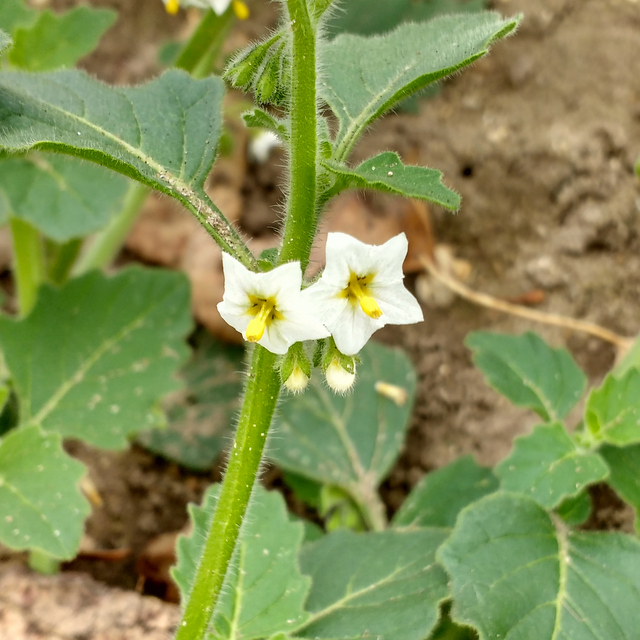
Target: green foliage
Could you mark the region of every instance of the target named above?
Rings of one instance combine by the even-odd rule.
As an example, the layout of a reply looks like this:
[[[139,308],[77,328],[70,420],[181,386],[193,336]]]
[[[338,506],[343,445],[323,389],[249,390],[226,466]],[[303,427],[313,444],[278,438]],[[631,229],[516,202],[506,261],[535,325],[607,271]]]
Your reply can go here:
[[[221,452],[229,443],[229,438],[239,409],[242,389],[243,348],[224,346],[207,334],[202,333],[197,343],[192,358],[182,370],[180,378],[184,381],[185,389],[178,397],[173,396],[165,406],[168,424],[166,429],[153,429],[138,436],[138,440],[150,450],[188,468],[204,472],[214,466]]]
[[[370,637],[380,640],[423,640],[434,627],[438,619],[438,606],[448,595],[447,578],[440,566],[435,563],[435,552],[446,536],[446,532],[436,529],[423,529],[414,531],[387,530],[383,532],[360,534],[344,531],[334,532],[303,548],[300,558],[303,573],[312,577],[312,585],[306,606],[312,617],[303,628],[296,631],[297,636],[305,638],[330,638],[334,640],[350,640],[360,637],[365,629]]]
[[[640,370],[632,367],[625,375],[619,378],[613,375],[608,375],[599,389],[592,390],[588,397],[585,412],[585,423],[590,433],[596,441],[602,441],[619,446],[623,446],[640,442]]]
[[[366,161],[353,169],[346,166],[329,161],[322,164],[324,168],[335,176],[335,183],[331,189],[331,193],[337,193],[347,188],[372,189],[383,191],[411,198],[422,199],[430,201],[452,210],[457,210],[460,205],[460,196],[443,185],[441,172],[424,167],[404,165],[398,155],[392,152],[385,152]]]
[[[589,518],[592,508],[592,503],[590,495],[587,491],[583,491],[576,496],[564,500],[556,509],[557,513],[567,525],[574,526],[578,526],[582,524]]]
[[[359,503],[372,500],[377,487],[395,461],[402,445],[407,428],[415,391],[416,379],[410,362],[404,353],[370,342],[362,352],[357,381],[353,392],[345,396],[333,395],[316,375],[303,395],[285,397],[275,418],[274,430],[276,435],[270,442],[267,456],[283,469],[321,483],[341,487]],[[407,392],[406,401],[399,406],[391,399],[376,392],[375,384],[378,380],[401,387]]]
[[[105,32],[115,21],[117,14],[113,11],[80,6],[60,14],[47,10],[41,12],[33,25],[19,26],[13,31],[14,45],[9,54],[9,60],[14,66],[30,71],[47,71],[62,67],[72,67],[83,57],[94,49]]]
[[[617,447],[610,445],[605,445],[600,448],[599,452],[606,462],[609,468],[609,475],[608,482],[618,495],[636,510],[636,530],[640,532],[640,519],[638,515],[640,511],[640,445],[635,445],[624,447]]]
[[[40,74],[0,73],[0,146],[9,151],[24,151],[36,148],[57,151],[87,159],[104,165],[174,197],[202,218],[225,220],[213,210],[202,187],[214,161],[221,127],[221,105],[224,89],[223,81],[213,76],[203,80],[194,80],[184,72],[171,70],[148,84],[131,88],[108,87],[79,71],[72,70]]]
[[[90,510],[88,503],[79,490],[78,483],[85,472],[85,467],[64,452],[59,434],[44,434],[36,424],[12,431],[0,440],[0,542],[13,549],[36,549],[60,559],[71,559],[76,554],[82,533],[84,520]]]
[[[27,27],[31,25],[36,21],[38,13],[36,10],[32,9],[25,4],[24,0],[3,0],[0,4],[0,28],[9,33],[13,33],[16,28],[23,27]]]
[[[526,494],[548,509],[554,508],[567,498],[577,495],[587,486],[603,480],[608,476],[607,466],[599,455],[576,446],[561,423],[536,426],[531,434],[516,439],[512,453],[496,467],[495,472],[501,480],[501,487],[506,490]]]
[[[288,122],[276,117],[260,108],[255,108],[241,115],[246,126],[264,129],[273,132],[283,141],[289,141],[289,131]]]
[[[12,41],[10,37],[4,31],[0,30],[0,52],[12,45]]]
[[[487,53],[489,45],[494,41],[509,34],[517,27],[518,19],[503,19],[499,14],[486,12],[477,14],[445,16],[424,24],[405,24],[387,35],[368,38],[352,35],[342,35],[326,45],[323,51],[323,65],[325,69],[319,88],[320,95],[330,106],[338,118],[340,126],[336,141],[336,159],[343,162],[355,142],[367,126],[401,100],[432,83],[470,64]]]
[[[586,383],[586,376],[577,366],[567,351],[563,349],[552,349],[536,334],[528,332],[519,337],[492,333],[474,332],[467,337],[466,344],[473,352],[474,363],[486,376],[489,384],[512,401],[515,405],[531,408],[547,422],[560,421],[573,408],[583,393]]]
[[[126,446],[128,436],[159,422],[154,406],[164,395],[179,387],[173,375],[188,354],[183,339],[191,327],[188,284],[184,275],[176,272],[130,268],[111,278],[92,272],[57,289],[48,286],[41,289],[37,304],[29,316],[20,320],[0,319],[0,342],[16,393],[19,399],[22,422],[36,422],[46,430],[58,432],[66,437],[76,437],[101,447],[117,448]]]
[[[303,540],[303,526],[289,519],[282,496],[275,492],[267,492],[258,486],[254,491],[248,515],[229,572],[226,577],[221,597],[213,618],[210,639],[229,640],[263,638],[283,630],[293,629],[304,623],[309,618],[302,608],[309,589],[309,579],[300,573],[297,556]],[[189,537],[181,537],[177,543],[178,562],[172,573],[184,601],[189,594],[219,494],[219,485],[213,485],[206,494],[201,507],[191,506],[189,510],[194,529]]]
[[[25,156],[10,156],[2,159],[0,174],[0,224],[5,223],[10,215],[28,221],[51,239],[62,242],[89,234],[105,226],[121,206],[127,187],[126,180],[98,166],[72,158],[32,153]]]
[[[454,603],[451,614],[454,620],[474,626],[484,640],[496,640],[500,638],[593,640],[593,638],[631,640],[637,636],[637,612],[640,605],[640,542],[634,538],[615,533],[578,533],[569,531],[559,518],[552,517],[534,501],[523,496],[498,493],[483,498],[462,512],[452,535],[439,550],[438,557],[451,577]]]
[[[485,0],[349,0],[349,2],[342,3],[337,11],[333,12],[327,23],[328,34],[332,37],[341,33],[351,33],[363,35],[370,35],[383,33],[394,28],[403,22],[413,21],[417,22],[429,20],[440,14],[469,11],[480,11],[486,4]]]
[[[479,466],[471,455],[461,457],[449,464],[426,475],[413,489],[393,518],[393,526],[432,527],[452,528],[461,510],[482,497],[495,491],[498,487],[498,480],[490,469]]]

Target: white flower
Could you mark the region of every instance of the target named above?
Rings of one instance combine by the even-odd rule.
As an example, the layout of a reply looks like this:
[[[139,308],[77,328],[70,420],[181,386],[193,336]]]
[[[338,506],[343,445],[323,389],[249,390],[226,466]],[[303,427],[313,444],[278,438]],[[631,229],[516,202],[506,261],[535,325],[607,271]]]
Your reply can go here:
[[[355,362],[353,366],[353,372],[346,370],[342,365],[338,357],[334,357],[331,361],[325,372],[325,376],[328,386],[336,393],[343,395],[347,393],[352,387],[355,381],[356,376],[355,371]]]
[[[299,262],[291,262],[264,273],[253,273],[228,254],[223,253],[223,268],[225,279],[225,289],[222,302],[217,307],[223,319],[242,334],[246,341],[256,342],[275,354],[285,354],[293,343],[327,337],[329,333],[322,324],[313,318],[304,307],[300,289],[302,280],[301,268]]]
[[[176,14],[180,7],[195,7],[203,9],[211,8],[218,15],[222,15],[228,9],[229,5],[233,4],[233,9],[239,19],[246,19],[248,16],[248,9],[242,0],[163,0],[168,13],[172,14]]]
[[[404,287],[402,266],[408,247],[406,236],[402,233],[380,246],[367,245],[346,234],[329,232],[326,245],[326,267],[320,280],[302,293],[312,314],[321,321],[331,333],[340,352],[349,355],[358,353],[374,332],[387,324],[411,324],[424,320],[419,303]]]

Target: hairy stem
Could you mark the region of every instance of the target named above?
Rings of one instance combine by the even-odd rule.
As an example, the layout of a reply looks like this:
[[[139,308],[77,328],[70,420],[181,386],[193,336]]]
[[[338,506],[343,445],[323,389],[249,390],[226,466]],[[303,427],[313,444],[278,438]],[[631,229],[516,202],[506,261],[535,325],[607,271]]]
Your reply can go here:
[[[35,304],[39,287],[45,280],[44,246],[40,232],[28,222],[11,216],[10,223],[14,257],[14,276],[17,288],[19,311],[19,315],[23,317],[29,314]]]
[[[239,423],[215,514],[208,535],[189,599],[185,607],[183,617],[176,635],[176,640],[199,640],[203,638],[217,602],[241,528],[261,461],[263,451],[280,390],[279,372],[274,369],[276,356],[260,346],[256,346],[253,353]]]
[[[280,258],[280,263],[296,260],[300,261],[303,273],[306,268],[315,234],[316,224],[315,208],[316,204],[317,118],[316,75],[316,45],[314,31],[306,0],[287,0],[292,33],[291,104],[290,190],[287,205],[287,212]]]

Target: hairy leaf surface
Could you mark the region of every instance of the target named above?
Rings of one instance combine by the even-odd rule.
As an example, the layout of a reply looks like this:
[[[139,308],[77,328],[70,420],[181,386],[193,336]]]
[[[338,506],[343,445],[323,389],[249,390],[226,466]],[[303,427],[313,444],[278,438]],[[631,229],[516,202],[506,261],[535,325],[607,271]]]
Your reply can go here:
[[[389,530],[382,532],[357,534],[347,531],[336,531],[309,545],[305,545],[300,556],[302,571],[312,578],[312,586],[306,606],[312,617],[302,628],[295,631],[296,636],[312,639],[350,640],[361,637],[365,629],[367,636],[379,640],[423,640],[437,623],[439,605],[448,595],[447,578],[443,570],[435,561],[435,552],[447,535],[446,531],[435,529],[423,529],[414,531]]]
[[[607,465],[597,453],[582,449],[576,445],[561,424],[555,423],[547,425],[537,425],[532,433],[516,439],[511,454],[496,467],[495,472],[501,480],[501,487],[506,490],[526,494],[548,509],[554,508],[567,498],[576,496],[587,486],[604,480],[608,475]]]
[[[494,41],[509,34],[516,28],[519,19],[505,19],[497,13],[483,13],[439,17],[427,23],[402,25],[388,34],[368,38],[349,34],[339,36],[325,46],[322,55],[324,72],[319,88],[320,96],[331,106],[341,125],[336,139],[338,161],[343,161],[359,136],[370,123],[390,109],[396,103],[419,90],[467,65],[487,53],[489,45]]]
[[[27,6],[24,0],[3,0],[0,3],[0,28],[10,34],[18,27],[30,26],[37,18],[38,12]]]
[[[254,491],[243,529],[226,577],[212,622],[209,638],[216,640],[248,640],[267,637],[284,630],[293,629],[303,623],[308,617],[302,607],[309,590],[310,579],[302,575],[298,566],[298,554],[303,538],[302,523],[290,521],[282,495],[276,492],[268,492],[258,485]],[[180,589],[183,603],[190,593],[219,494],[219,485],[212,485],[205,496],[202,507],[191,505],[189,509],[194,529],[189,537],[181,537],[177,544],[178,564],[171,572]]]
[[[473,352],[474,363],[482,372],[491,386],[511,400],[514,404],[532,409],[546,421],[550,422],[559,421],[566,416],[579,400],[586,386],[586,378],[565,349],[552,349],[536,334],[528,332],[520,336],[515,336],[485,332],[472,332],[464,342]]]
[[[120,208],[127,186],[127,180],[98,166],[74,158],[36,153],[32,153],[25,156],[3,157],[0,161],[0,224],[7,222],[8,216],[14,216],[27,221],[44,233],[47,237],[60,242],[87,235],[104,227]]]
[[[76,554],[83,531],[84,520],[90,512],[89,504],[80,491],[78,484],[86,469],[81,463],[73,459],[64,452],[60,435],[51,433],[45,434],[36,424],[14,430],[0,440],[0,541],[12,549],[37,549],[59,559],[72,559]]]
[[[12,45],[12,41],[8,34],[7,35],[4,31],[0,30],[0,52]]]
[[[552,518],[538,503],[524,496],[498,493],[483,498],[462,512],[452,535],[439,550],[438,558],[451,576],[453,593],[452,616],[456,621],[476,627],[482,640],[526,639],[545,640],[635,640],[638,634],[637,613],[640,606],[640,542],[635,538],[617,533],[593,533],[571,532],[558,517]]]
[[[460,205],[460,197],[442,183],[442,172],[424,167],[404,165],[398,155],[393,152],[385,152],[370,159],[353,168],[328,161],[322,165],[336,177],[336,184],[331,191],[339,192],[347,188],[370,189],[383,191],[411,198],[421,199],[430,201],[452,210],[457,210]]]
[[[472,456],[468,455],[459,458],[446,466],[429,473],[415,486],[395,515],[393,521],[393,526],[433,527],[452,528],[460,511],[469,504],[498,489],[498,480],[490,469],[478,465]]]
[[[0,319],[0,344],[19,399],[22,422],[35,421],[46,430],[58,432],[66,437],[76,437],[103,448],[119,448],[128,445],[128,436],[159,422],[155,406],[163,396],[179,387],[174,375],[189,353],[183,340],[191,327],[188,281],[181,273],[131,267],[112,278],[92,272],[57,289],[48,286],[41,289],[37,303],[30,315],[20,320]]]

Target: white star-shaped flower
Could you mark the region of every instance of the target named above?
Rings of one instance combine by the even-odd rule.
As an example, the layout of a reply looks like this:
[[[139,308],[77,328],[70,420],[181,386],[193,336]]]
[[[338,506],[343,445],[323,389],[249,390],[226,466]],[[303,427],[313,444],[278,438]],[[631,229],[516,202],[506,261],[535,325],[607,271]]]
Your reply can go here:
[[[402,265],[408,249],[407,237],[402,233],[380,246],[367,245],[344,233],[329,233],[326,245],[326,267],[319,281],[302,293],[313,315],[321,321],[331,333],[339,350],[346,355],[353,355],[359,352],[374,332],[387,324],[411,324],[424,320],[419,303],[404,287]]]
[[[311,315],[305,307],[301,294],[302,273],[299,262],[291,262],[264,273],[251,272],[226,252],[223,256],[223,268],[225,279],[225,288],[222,302],[217,307],[223,319],[234,328],[243,334],[245,340],[256,342],[275,354],[285,354],[293,343],[329,337],[327,329]]]

